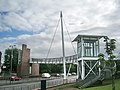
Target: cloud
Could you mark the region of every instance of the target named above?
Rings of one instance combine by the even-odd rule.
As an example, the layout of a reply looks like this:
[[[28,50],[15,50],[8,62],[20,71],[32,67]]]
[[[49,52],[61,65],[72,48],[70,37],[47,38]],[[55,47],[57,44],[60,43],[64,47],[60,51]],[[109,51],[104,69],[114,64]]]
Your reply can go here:
[[[63,1],[57,0],[10,0],[6,1],[4,0],[0,0],[0,28],[0,32],[6,31],[9,32],[14,32],[14,30],[31,32],[34,34],[29,34],[27,33],[22,35],[16,36],[15,42],[12,41],[11,43],[17,43],[19,48],[20,48],[21,44],[24,43],[28,45],[31,49],[31,56],[36,57],[45,57],[48,50],[54,33],[56,29],[57,23],[59,19],[59,15],[60,11],[63,11],[63,21],[65,21],[66,25],[65,27],[64,25],[64,31],[67,27],[71,35],[72,40],[73,39],[79,34],[90,34],[107,35],[118,40],[118,44],[120,43],[119,40],[119,27],[120,19],[119,21],[120,13],[120,7],[119,9],[120,2],[119,2],[115,0],[91,0],[81,0],[83,1],[75,0],[61,0]],[[56,34],[56,35],[53,46],[52,47],[52,55],[49,56],[59,56],[61,52],[61,38],[60,25]],[[70,55],[74,53],[73,51],[70,43],[66,32],[64,32],[65,34],[65,43],[67,44],[66,51],[66,55]],[[5,49],[4,44],[6,44],[6,41],[1,48]],[[5,37],[9,40],[10,37]]]
[[[65,0],[61,1],[55,0],[46,0],[48,1],[40,0],[42,1],[36,0],[27,0],[23,1],[15,0],[7,1],[7,3],[2,0],[2,2],[0,2],[4,4],[1,5],[2,9],[1,11],[7,11],[9,12],[8,16],[5,16],[5,20],[3,21],[7,21],[11,29],[11,27],[15,27],[16,29],[20,28],[22,30],[33,30],[36,32],[38,32],[44,29],[48,29],[51,24],[49,23],[53,23],[52,25],[56,24],[55,23],[55,21],[59,16],[59,11],[61,11],[61,9],[64,13],[64,15],[69,23],[74,23],[75,26],[73,27],[85,28],[95,26],[103,26],[107,25],[107,22],[101,17],[104,15],[106,15],[112,13],[115,9],[115,4],[114,0],[105,0],[107,1],[99,0],[93,0],[93,2],[91,2],[88,0],[86,0],[79,2],[79,0],[74,1],[74,2],[70,0]],[[85,23],[81,26],[80,24],[82,23],[80,22]],[[7,7],[5,7],[5,4],[8,4]],[[52,21],[54,22],[51,22]]]
[[[9,13],[8,15],[4,17],[4,21],[3,22],[8,26],[11,28],[14,28],[18,30],[28,30],[26,31],[31,30],[32,26],[31,28],[31,25],[27,22],[28,21],[19,15],[15,13]],[[14,16],[14,17],[13,18],[13,16]],[[8,21],[9,21],[9,22],[8,23]]]

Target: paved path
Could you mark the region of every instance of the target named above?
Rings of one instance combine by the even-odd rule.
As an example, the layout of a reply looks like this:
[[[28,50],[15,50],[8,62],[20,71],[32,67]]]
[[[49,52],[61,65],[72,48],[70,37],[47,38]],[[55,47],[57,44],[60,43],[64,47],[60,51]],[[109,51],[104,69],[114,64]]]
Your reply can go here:
[[[46,90],[79,90],[81,89],[73,88],[63,88],[65,89],[61,88],[51,88]]]
[[[65,85],[58,86],[51,88],[46,89],[48,90],[81,90],[79,89],[74,87],[74,84],[67,84]]]
[[[79,89],[74,87],[74,84],[66,84],[68,85],[63,85],[50,88],[46,89],[47,90],[81,90]],[[40,90],[38,87],[37,89],[33,89],[36,90]]]

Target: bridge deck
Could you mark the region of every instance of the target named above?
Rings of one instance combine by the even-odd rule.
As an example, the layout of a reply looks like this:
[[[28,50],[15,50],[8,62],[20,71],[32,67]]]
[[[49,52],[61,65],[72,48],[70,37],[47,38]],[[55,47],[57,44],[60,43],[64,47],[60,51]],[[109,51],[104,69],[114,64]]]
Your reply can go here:
[[[50,64],[62,64],[63,62],[63,58],[61,57],[57,57],[59,58],[31,58],[30,63],[37,63]],[[65,57],[66,59],[66,63],[77,63],[77,55],[71,55],[73,56],[69,56]]]

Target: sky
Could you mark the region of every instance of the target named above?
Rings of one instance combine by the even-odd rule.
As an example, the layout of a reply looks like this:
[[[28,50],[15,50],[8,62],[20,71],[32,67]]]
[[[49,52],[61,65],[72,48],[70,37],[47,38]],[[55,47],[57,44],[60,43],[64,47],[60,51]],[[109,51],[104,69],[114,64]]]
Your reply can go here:
[[[12,45],[16,45],[16,48],[21,49],[21,44],[26,44],[31,50],[31,57],[42,58],[42,57],[46,57],[55,31],[56,31],[55,39],[54,40],[49,54],[48,57],[58,57],[62,56],[61,33],[59,22],[60,16],[60,11],[62,11],[63,15],[63,19],[64,23],[63,24],[65,44],[65,54],[68,56],[75,54],[72,45],[73,44],[76,50],[76,46],[78,46],[74,42],[71,45],[71,41],[79,34],[90,35],[103,35],[116,39],[117,49],[114,51],[118,54],[119,54],[120,46],[120,35],[119,31],[120,25],[120,0],[0,0],[0,50],[4,55],[4,50],[11,47],[8,46]],[[71,40],[70,40],[69,36],[70,35],[71,39]],[[58,24],[58,29],[57,27]]]

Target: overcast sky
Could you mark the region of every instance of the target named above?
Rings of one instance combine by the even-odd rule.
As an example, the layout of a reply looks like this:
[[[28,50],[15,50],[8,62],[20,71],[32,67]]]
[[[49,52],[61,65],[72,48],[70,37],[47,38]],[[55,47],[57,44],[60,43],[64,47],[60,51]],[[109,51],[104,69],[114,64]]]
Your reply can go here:
[[[117,48],[116,52],[119,52],[120,48],[120,0],[0,0],[0,50],[3,54],[6,48],[9,48],[9,45],[13,45],[16,44],[16,47],[20,49],[22,44],[27,44],[28,46],[31,50],[31,57],[46,57],[52,39],[57,26],[58,21],[60,17],[60,11],[64,12],[63,13],[63,17],[65,24],[64,28],[64,32],[65,36],[64,35],[65,41],[65,51],[66,55],[70,55],[75,54],[72,47],[67,31],[69,32],[72,40],[79,34],[83,34],[87,35],[91,34],[92,35],[106,35],[117,40]],[[59,25],[55,38],[53,42],[49,56],[50,57],[57,57],[62,56],[61,43],[61,36],[60,25]],[[76,47],[76,43],[73,43],[75,48]],[[67,29],[65,27],[66,25]]]

